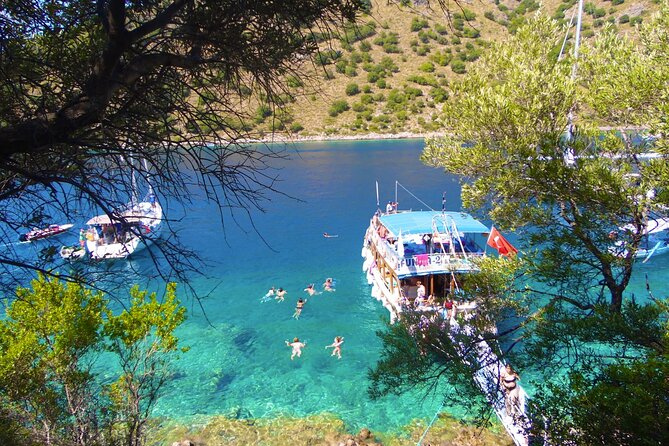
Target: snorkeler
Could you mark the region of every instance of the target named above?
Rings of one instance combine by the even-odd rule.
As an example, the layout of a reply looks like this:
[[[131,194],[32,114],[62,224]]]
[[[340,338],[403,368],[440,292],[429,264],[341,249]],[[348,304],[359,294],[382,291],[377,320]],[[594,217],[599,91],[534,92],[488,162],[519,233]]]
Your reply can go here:
[[[337,355],[338,359],[341,359],[341,345],[342,345],[344,341],[344,337],[338,336],[334,338],[334,340],[333,344],[327,346],[324,348],[333,348],[333,350],[331,356],[333,356]]]
[[[296,309],[294,314],[293,315],[294,319],[299,319],[300,316],[305,303],[307,302],[307,299],[305,299],[299,298],[296,305]]]
[[[270,300],[275,296],[276,292],[275,288],[276,287],[272,286],[265,295],[261,298],[261,302],[266,302]]]
[[[301,358],[302,348],[306,347],[306,340],[304,343],[300,341],[298,337],[295,337],[292,343],[289,343],[287,339],[285,342],[288,347],[292,347],[291,361],[296,356]]]

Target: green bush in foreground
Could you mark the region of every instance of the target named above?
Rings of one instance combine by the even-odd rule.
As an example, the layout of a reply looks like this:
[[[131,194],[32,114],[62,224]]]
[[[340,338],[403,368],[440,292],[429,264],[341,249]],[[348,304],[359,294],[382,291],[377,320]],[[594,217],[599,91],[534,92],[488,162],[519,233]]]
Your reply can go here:
[[[135,287],[130,292],[130,305],[120,314],[114,315],[102,293],[96,293],[78,284],[40,277],[31,283],[32,288],[18,288],[16,300],[8,306],[5,318],[0,321],[0,403],[0,437],[4,444],[25,445],[39,444],[72,445],[123,444],[133,446],[144,444],[146,420],[169,373],[168,362],[180,351],[174,331],[185,319],[185,310],[176,298],[176,285],[169,284],[161,303],[154,295]],[[93,360],[99,352],[108,352],[104,359],[119,372],[117,380],[109,384],[103,384],[93,371]]]

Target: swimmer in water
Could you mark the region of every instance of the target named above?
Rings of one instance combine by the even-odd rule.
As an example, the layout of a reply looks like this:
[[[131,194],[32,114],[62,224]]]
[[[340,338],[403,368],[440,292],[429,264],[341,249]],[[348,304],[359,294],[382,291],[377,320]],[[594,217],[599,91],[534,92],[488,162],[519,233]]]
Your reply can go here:
[[[275,300],[278,301],[284,301],[284,299],[286,292],[283,288],[279,288],[276,294]]]
[[[299,338],[295,337],[292,343],[289,343],[287,339],[285,342],[288,347],[292,347],[291,361],[296,356],[301,358],[302,348],[306,347],[306,342],[300,342]]]
[[[333,348],[333,350],[331,356],[333,356],[337,355],[338,359],[341,359],[341,345],[342,345],[344,341],[344,337],[338,336],[334,338],[334,342],[330,345],[329,345],[324,348]]]
[[[311,296],[313,296],[315,293],[316,295],[316,290],[314,288],[314,284],[310,284],[303,290],[306,292]]]
[[[323,287],[325,291],[335,291],[335,289],[333,287],[334,283],[332,278],[327,278],[323,284]]]
[[[296,309],[294,314],[293,317],[298,320],[301,314],[301,313],[304,306],[307,301],[307,299],[305,299],[299,298],[296,305]]]

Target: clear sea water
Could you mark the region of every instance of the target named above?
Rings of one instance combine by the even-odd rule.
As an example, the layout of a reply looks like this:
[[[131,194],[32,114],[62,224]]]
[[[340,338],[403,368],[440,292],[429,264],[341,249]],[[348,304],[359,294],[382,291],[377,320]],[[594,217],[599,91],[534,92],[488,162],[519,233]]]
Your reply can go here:
[[[186,216],[178,229],[181,236],[206,258],[210,267],[205,273],[208,279],[197,278],[193,284],[200,293],[208,295],[203,303],[207,318],[195,307],[180,332],[181,339],[192,348],[176,366],[178,374],[156,407],[155,415],[182,418],[196,415],[240,413],[251,417],[296,416],[328,412],[340,416],[351,430],[366,427],[380,431],[394,430],[416,418],[430,418],[439,406],[441,399],[417,394],[371,401],[367,394],[367,373],[378,357],[380,345],[375,332],[383,327],[388,312],[370,296],[370,289],[363,274],[361,252],[363,235],[376,206],[375,180],[379,182],[381,205],[394,198],[396,179],[432,208],[440,209],[442,192],[446,192],[449,208],[460,208],[458,182],[440,170],[426,167],[419,161],[423,140],[392,140],[387,141],[305,143],[287,147],[292,160],[276,162],[281,182],[278,187],[289,196],[273,195],[264,213],[253,212],[253,221],[266,243],[251,229],[227,224],[224,237],[213,206],[200,203]],[[292,317],[297,299],[307,297],[304,287],[313,282],[318,290],[328,276],[336,280],[336,290],[309,297],[299,320]],[[283,341],[298,337],[308,343],[301,358],[290,361],[291,350]],[[288,290],[284,302],[260,302],[271,285]],[[335,336],[344,336],[343,359],[330,356],[331,349],[326,349]],[[425,206],[400,189],[400,206],[417,209]],[[323,232],[339,236],[335,238],[323,238]]]
[[[247,417],[302,416],[327,412],[341,417],[351,431],[364,427],[377,431],[393,431],[417,418],[430,419],[440,405],[440,397],[417,393],[371,401],[367,395],[368,371],[378,359],[380,344],[375,331],[382,329],[388,313],[371,295],[362,270],[361,248],[363,235],[376,206],[375,180],[379,183],[381,207],[394,198],[396,179],[426,204],[422,204],[400,188],[400,208],[441,209],[442,192],[446,193],[447,210],[461,209],[460,190],[457,179],[419,162],[423,140],[389,140],[354,142],[315,142],[286,146],[292,159],[275,161],[281,181],[277,187],[287,195],[273,194],[265,205],[265,212],[253,211],[250,216],[262,239],[250,226],[246,217],[239,213],[240,227],[228,220],[223,232],[217,209],[193,191],[193,203],[182,216],[173,208],[173,226],[186,244],[208,262],[202,276],[193,277],[192,285],[202,297],[202,308],[184,297],[190,317],[178,331],[182,344],[191,348],[174,366],[176,373],[156,407],[154,415],[186,421],[195,417],[220,414]],[[645,275],[649,277],[657,295],[664,292],[669,256],[661,256],[638,268],[637,278],[629,289],[638,296],[645,296]],[[146,253],[141,253],[130,263],[144,273],[128,279],[142,284],[144,274],[151,274],[151,261]],[[302,290],[313,282],[318,290],[328,276],[336,280],[336,291],[310,297]],[[301,358],[292,361],[284,341],[297,337],[308,343]],[[261,302],[262,297],[271,286],[287,289],[285,302]],[[325,347],[337,336],[344,336],[343,359],[337,360]],[[292,318],[299,297],[309,297],[299,320]],[[337,234],[337,238],[324,238],[322,233]]]

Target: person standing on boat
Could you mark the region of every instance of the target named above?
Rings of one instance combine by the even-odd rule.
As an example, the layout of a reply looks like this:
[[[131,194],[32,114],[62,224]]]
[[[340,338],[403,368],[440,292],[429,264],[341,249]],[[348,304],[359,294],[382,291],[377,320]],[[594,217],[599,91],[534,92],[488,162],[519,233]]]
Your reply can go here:
[[[79,238],[79,244],[81,248],[83,248],[85,247],[86,237],[86,233],[84,229],[82,228],[80,229]]]
[[[302,348],[306,347],[306,342],[301,342],[298,337],[295,337],[292,343],[289,343],[287,339],[285,342],[288,347],[292,347],[291,361],[296,356],[301,358]]]
[[[420,280],[416,282],[417,286],[417,299],[419,298],[422,300],[424,300],[426,293],[425,287]]]
[[[386,214],[388,214],[392,213],[393,209],[392,201],[388,201],[387,205],[386,206]]]
[[[505,391],[505,407],[507,415],[515,419],[520,409],[520,397],[519,388],[517,382],[520,378],[516,371],[512,367],[510,364],[506,364],[505,368],[500,371],[500,381]]]
[[[301,313],[304,306],[307,301],[307,299],[305,299],[299,298],[296,305],[296,309],[294,314],[293,317],[298,320],[301,314]]]
[[[342,345],[344,341],[344,337],[338,336],[334,338],[334,342],[330,345],[329,345],[324,348],[333,348],[333,350],[331,356],[333,356],[337,355],[338,359],[341,359],[341,345]]]

